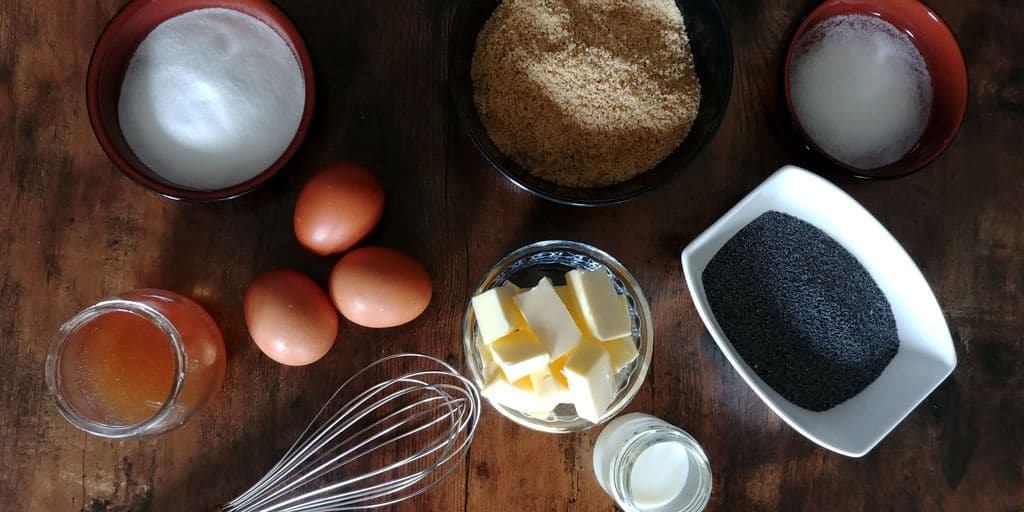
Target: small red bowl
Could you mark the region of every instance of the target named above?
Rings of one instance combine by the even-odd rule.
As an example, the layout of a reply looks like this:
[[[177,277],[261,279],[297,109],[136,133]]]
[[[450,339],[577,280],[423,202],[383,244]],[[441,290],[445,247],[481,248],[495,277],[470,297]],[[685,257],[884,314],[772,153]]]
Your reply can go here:
[[[86,100],[92,127],[99,142],[109,157],[129,178],[166,197],[178,200],[211,201],[234,198],[250,191],[276,174],[296,152],[308,131],[314,107],[315,91],[312,62],[307,49],[297,29],[280,10],[267,0],[134,0],[117,13],[102,33],[93,52],[87,74]],[[305,105],[298,129],[290,145],[274,163],[260,174],[242,183],[226,188],[214,190],[197,190],[182,188],[165,181],[145,166],[134,154],[126,142],[120,128],[118,116],[118,104],[122,81],[135,51],[149,33],[164,21],[190,11],[205,8],[220,8],[231,9],[259,19],[276,31],[289,46],[299,62],[305,82]]]
[[[968,95],[968,77],[965,62],[957,42],[951,30],[935,12],[917,0],[830,0],[823,3],[809,14],[798,27],[790,43],[785,60],[784,77],[786,101],[794,124],[809,145],[840,169],[862,178],[895,178],[908,175],[926,166],[947,148],[958,131],[966,111]],[[850,167],[834,159],[815,145],[796,118],[790,96],[789,76],[795,47],[806,33],[828,18],[852,14],[876,16],[908,34],[927,64],[929,73],[932,78],[933,104],[928,124],[918,143],[898,161],[880,168],[867,170]]]

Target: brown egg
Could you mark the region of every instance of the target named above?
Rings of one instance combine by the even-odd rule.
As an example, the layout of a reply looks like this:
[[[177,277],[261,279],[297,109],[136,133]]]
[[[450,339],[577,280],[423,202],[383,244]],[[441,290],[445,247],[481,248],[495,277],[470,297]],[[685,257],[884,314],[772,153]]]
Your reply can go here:
[[[332,348],[338,333],[338,320],[336,312],[322,288],[310,278],[294,270],[272,270],[259,275],[249,286],[244,296],[244,315],[249,332],[258,347],[270,358],[282,364],[293,366],[307,365],[321,359]]]
[[[350,248],[372,231],[381,218],[384,202],[384,192],[379,180],[365,167],[350,163],[340,163],[328,166],[317,172],[304,186],[296,202],[293,225],[297,239],[308,250],[323,256],[340,253]]]
[[[430,277],[421,264],[411,257],[399,251],[383,247],[362,247],[343,256],[333,269],[330,278],[330,292],[334,303],[343,316],[355,323],[363,326],[377,328],[398,326],[416,318],[425,310],[431,300],[432,288]]]

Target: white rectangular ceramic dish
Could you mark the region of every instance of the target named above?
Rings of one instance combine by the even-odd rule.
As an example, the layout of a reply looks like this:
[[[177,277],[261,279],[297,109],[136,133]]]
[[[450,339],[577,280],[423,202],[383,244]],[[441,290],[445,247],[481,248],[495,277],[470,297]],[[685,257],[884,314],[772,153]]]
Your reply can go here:
[[[796,430],[819,445],[844,455],[859,457],[871,450],[954,370],[956,355],[946,322],[932,291],[919,270],[902,247],[882,225],[854,199],[826,180],[799,167],[785,166],[755,189],[685,248],[681,257],[686,281],[701,318],[720,348],[736,370],[766,404]],[[702,272],[718,250],[744,226],[763,213],[771,210],[786,213],[812,224],[826,233],[854,255],[875,280],[892,307],[900,340],[899,352],[878,378],[858,395],[827,411],[813,412],[797,406],[782,397],[763,382],[744,361],[723,333],[709,306],[702,282]]]

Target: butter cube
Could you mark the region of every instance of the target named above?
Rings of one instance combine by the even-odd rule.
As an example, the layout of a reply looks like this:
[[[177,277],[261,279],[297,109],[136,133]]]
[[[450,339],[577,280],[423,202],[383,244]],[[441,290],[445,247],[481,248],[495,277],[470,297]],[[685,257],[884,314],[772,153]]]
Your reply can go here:
[[[583,334],[575,322],[553,286],[550,280],[541,280],[534,288],[514,296],[513,300],[518,307],[528,326],[536,336],[551,358],[555,359],[567,353],[581,341]]]
[[[580,344],[566,363],[562,371],[567,379],[573,403],[579,416],[593,423],[597,423],[613,401],[617,391],[610,355],[601,345],[591,342],[585,342]]]
[[[555,289],[562,301],[566,306],[576,324],[584,333],[585,338],[589,333],[583,315],[574,297],[571,288],[567,285],[562,286],[554,286]]]
[[[515,294],[522,293],[523,289],[511,281],[507,280],[502,285],[502,287],[508,288],[512,290]]]
[[[514,332],[490,344],[490,349],[494,359],[501,368],[508,380],[516,381],[546,367],[550,360],[549,355],[529,330],[522,329]]]
[[[567,384],[554,376],[549,367],[545,366],[544,368],[533,373],[529,376],[533,389],[534,393],[540,401],[553,404],[564,403],[571,403],[572,399]]]
[[[620,338],[602,343],[602,345],[609,353],[611,360],[613,371],[617,373],[626,367],[638,357],[638,350],[631,336]]]
[[[484,378],[484,382],[488,382],[492,378],[494,374],[500,372],[500,368],[494,359],[490,349],[478,339],[476,343],[477,351],[480,355],[482,363],[482,373]]]
[[[524,321],[513,300],[515,293],[513,289],[503,286],[488,290],[472,298],[472,305],[479,331],[485,343],[489,344],[525,326]]]
[[[630,318],[623,310],[622,304],[612,282],[604,270],[591,271],[573,270],[566,274],[566,279],[581,312],[589,332],[600,341],[607,341],[629,335],[631,330]]]
[[[502,372],[498,372],[492,379],[486,382],[481,391],[483,396],[506,407],[529,414],[542,414],[550,411],[554,407],[539,401],[534,393],[529,377],[510,382]]]
[[[550,362],[548,366],[552,374],[564,387],[568,388],[568,382],[563,373],[563,369],[566,363],[573,353],[574,349],[564,355]]]

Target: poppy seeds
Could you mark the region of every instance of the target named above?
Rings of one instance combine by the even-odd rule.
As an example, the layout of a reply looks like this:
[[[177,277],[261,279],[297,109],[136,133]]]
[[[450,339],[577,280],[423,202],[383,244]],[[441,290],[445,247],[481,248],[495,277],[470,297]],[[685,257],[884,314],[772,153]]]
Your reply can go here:
[[[723,332],[743,359],[765,383],[789,401],[812,412],[828,410],[858,394],[878,377],[898,352],[899,341],[895,320],[889,303],[871,276],[852,254],[818,228],[792,216],[770,210],[744,227],[717,252],[702,273],[702,280],[711,309]]]

